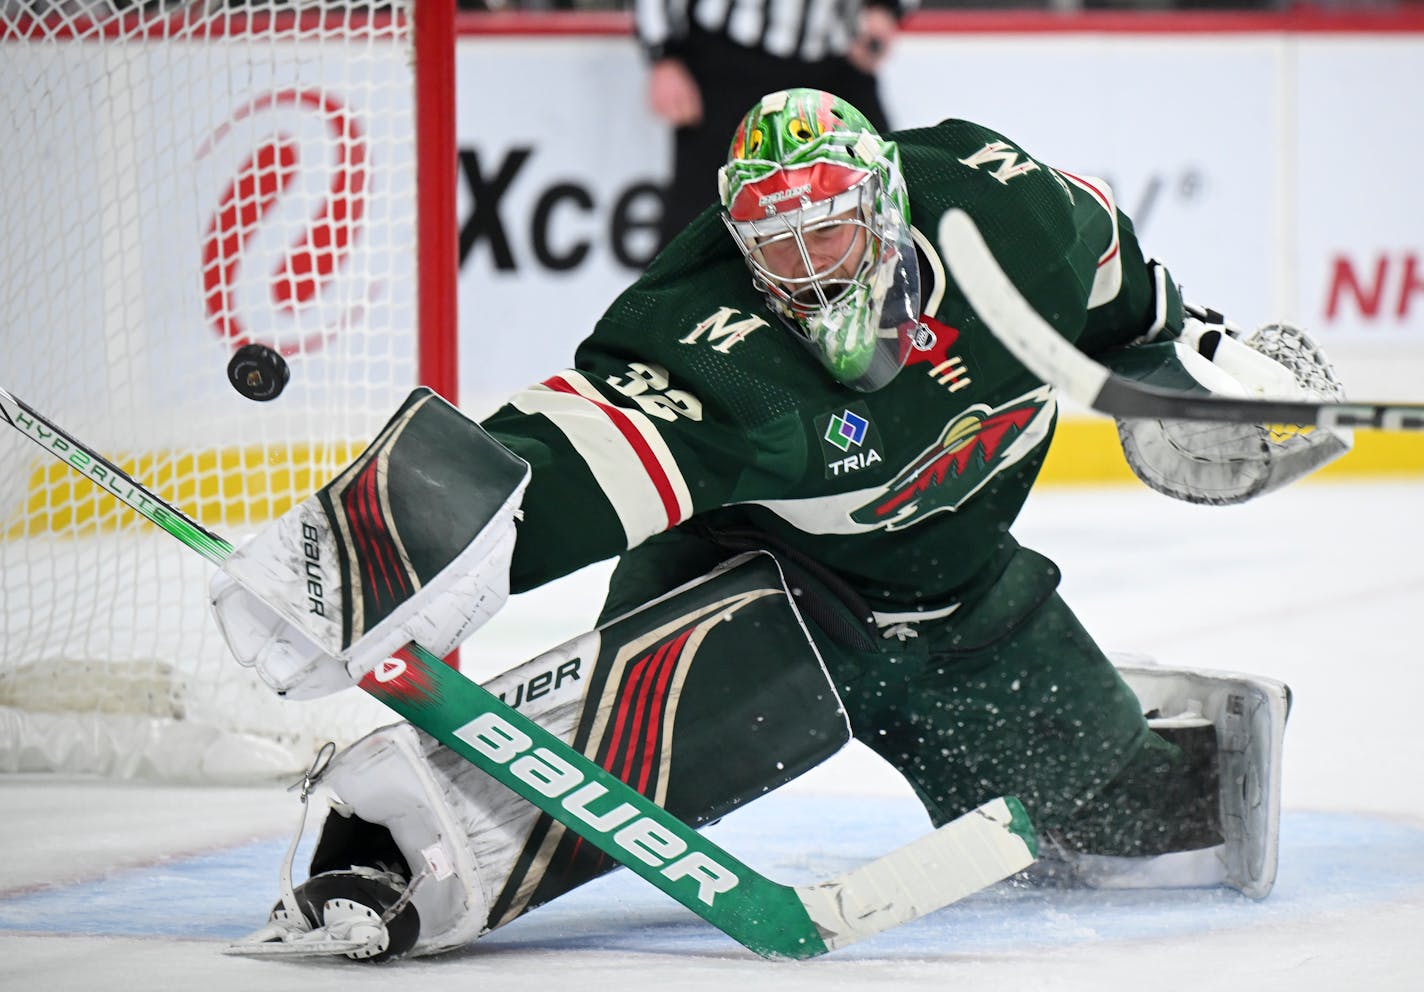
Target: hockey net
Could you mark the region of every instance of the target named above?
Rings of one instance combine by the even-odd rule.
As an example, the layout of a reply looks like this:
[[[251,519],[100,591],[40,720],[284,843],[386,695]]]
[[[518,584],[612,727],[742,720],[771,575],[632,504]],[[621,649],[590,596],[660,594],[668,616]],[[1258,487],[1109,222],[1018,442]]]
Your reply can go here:
[[[310,493],[356,455],[413,386],[424,380],[451,394],[453,315],[428,305],[415,247],[434,228],[422,190],[415,93],[422,60],[449,58],[451,39],[433,24],[454,8],[451,0],[413,0],[375,5],[333,2],[131,3],[114,0],[0,0],[0,333],[5,387],[203,523],[236,542]],[[253,780],[304,768],[323,739],[345,742],[392,716],[356,690],[310,703],[281,702],[231,659],[210,615],[205,592],[212,567],[11,430],[0,433],[0,771],[44,770],[211,781]],[[278,400],[260,405],[238,395],[225,380],[228,357],[247,341],[267,343],[287,356],[293,381]],[[433,102],[451,87],[422,92],[421,119],[453,121],[452,108]],[[453,199],[454,140],[443,151]]]

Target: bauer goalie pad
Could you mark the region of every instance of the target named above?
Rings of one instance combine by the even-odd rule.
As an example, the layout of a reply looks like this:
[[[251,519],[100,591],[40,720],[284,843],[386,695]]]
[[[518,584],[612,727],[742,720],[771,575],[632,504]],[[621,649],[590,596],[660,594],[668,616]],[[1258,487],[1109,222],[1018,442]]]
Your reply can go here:
[[[1204,777],[1204,788],[1215,789],[1222,842],[1211,847],[1144,857],[1115,857],[1079,853],[1047,840],[1040,864],[1030,871],[1055,881],[1095,888],[1165,888],[1229,886],[1256,900],[1267,897],[1274,884],[1277,870],[1283,737],[1291,702],[1290,688],[1278,681],[1250,674],[1164,667],[1139,656],[1115,656],[1114,665],[1137,697],[1151,729],[1182,747],[1202,750],[1212,772]]]
[[[1124,663],[1117,668],[1137,696],[1150,725],[1161,734],[1173,728],[1208,722],[1215,730],[1217,783],[1223,839],[1224,882],[1253,898],[1264,898],[1272,889],[1277,873],[1283,737],[1291,703],[1290,689],[1282,682],[1254,675],[1207,670],[1180,669]]]
[[[528,465],[428,388],[415,389],[362,455],[330,482],[228,556],[210,586],[212,604],[221,630],[238,662],[255,667],[269,687],[291,698],[308,698],[345,688],[408,642],[416,641],[442,657],[501,608],[508,596],[508,573],[515,537],[514,519],[530,474]]]
[[[788,594],[774,558],[755,553],[740,558],[636,611],[610,622],[485,683],[486,688],[690,825],[704,825],[801,775],[840,749],[851,733],[837,694]],[[616,866],[608,857],[457,755],[405,723],[372,732],[337,755],[321,780],[335,797],[319,847],[325,867],[369,864],[380,852],[359,845],[333,852],[327,837],[370,832],[349,830],[351,817],[387,829],[416,879],[412,896],[421,923],[415,954],[434,953],[464,944]],[[603,787],[591,781],[568,793],[562,803],[584,821],[605,830],[622,829],[637,856],[714,897],[723,881],[711,863],[682,857],[627,804],[610,801]],[[557,795],[558,761],[535,760],[535,753],[519,759]]]

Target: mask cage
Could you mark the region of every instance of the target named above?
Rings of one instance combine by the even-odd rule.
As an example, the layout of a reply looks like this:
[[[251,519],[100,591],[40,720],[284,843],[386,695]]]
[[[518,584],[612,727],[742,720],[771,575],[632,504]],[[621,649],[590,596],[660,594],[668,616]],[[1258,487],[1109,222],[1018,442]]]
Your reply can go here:
[[[869,172],[852,186],[828,200],[812,202],[803,198],[801,209],[772,214],[760,220],[734,221],[724,213],[723,219],[746,258],[757,288],[769,296],[774,304],[799,322],[840,301],[857,288],[866,286],[869,275],[882,253],[884,234],[878,221],[881,184],[878,175]],[[816,267],[808,241],[831,228],[854,227],[843,251]],[[795,271],[777,271],[777,261],[794,257],[800,264]],[[858,250],[861,258],[852,265],[846,266]]]

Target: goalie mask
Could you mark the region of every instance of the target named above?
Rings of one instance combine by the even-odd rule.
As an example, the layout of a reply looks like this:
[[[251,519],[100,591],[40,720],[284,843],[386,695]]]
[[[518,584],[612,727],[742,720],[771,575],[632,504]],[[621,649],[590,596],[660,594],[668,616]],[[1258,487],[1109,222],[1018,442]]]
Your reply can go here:
[[[742,119],[718,179],[723,219],[743,253],[759,291],[838,382],[867,393],[886,385],[905,364],[919,317],[918,267],[910,233],[909,205],[896,143],[883,140],[857,109],[827,92],[796,88],[767,95]]]

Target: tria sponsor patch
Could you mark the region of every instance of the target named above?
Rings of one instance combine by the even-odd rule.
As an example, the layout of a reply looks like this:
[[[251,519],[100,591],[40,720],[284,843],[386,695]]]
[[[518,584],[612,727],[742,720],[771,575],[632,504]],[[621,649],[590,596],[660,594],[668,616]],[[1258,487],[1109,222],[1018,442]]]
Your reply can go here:
[[[884,459],[879,437],[863,404],[854,404],[817,417],[815,425],[826,461],[825,478],[839,478],[881,463]]]

